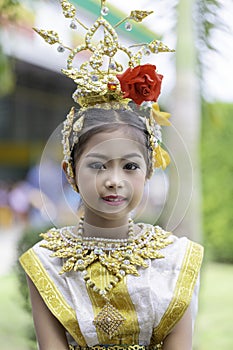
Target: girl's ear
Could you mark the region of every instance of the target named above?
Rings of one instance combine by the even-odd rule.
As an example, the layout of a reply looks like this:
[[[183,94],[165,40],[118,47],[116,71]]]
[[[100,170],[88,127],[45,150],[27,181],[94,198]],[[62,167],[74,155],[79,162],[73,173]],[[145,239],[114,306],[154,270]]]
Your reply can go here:
[[[66,176],[68,181],[70,182],[68,183],[72,183],[75,184],[75,180],[73,174],[70,173],[69,164],[65,161],[63,159],[62,164],[62,168]]]
[[[75,191],[78,192],[78,188],[76,183],[73,171],[73,169],[70,169],[71,165],[67,163],[67,162],[63,160],[61,166],[62,164],[62,168],[65,174],[68,181]]]
[[[67,171],[68,165],[66,161],[64,159],[61,164],[62,168],[66,175],[67,175]]]

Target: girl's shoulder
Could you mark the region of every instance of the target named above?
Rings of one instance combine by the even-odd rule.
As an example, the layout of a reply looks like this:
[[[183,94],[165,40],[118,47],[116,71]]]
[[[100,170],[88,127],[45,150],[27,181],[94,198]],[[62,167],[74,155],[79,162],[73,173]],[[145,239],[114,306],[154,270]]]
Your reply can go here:
[[[148,237],[147,231],[152,238],[148,241],[148,248],[151,249],[156,248],[160,250],[160,256],[165,259],[161,259],[156,262],[156,266],[161,265],[166,265],[170,268],[176,268],[177,265],[192,263],[199,269],[202,263],[204,253],[204,249],[202,245],[196,242],[191,240],[185,236],[179,237],[175,235],[171,232],[165,230],[157,225],[153,225],[149,224],[139,223],[138,225],[142,228],[141,232],[138,238],[143,237],[147,241]]]

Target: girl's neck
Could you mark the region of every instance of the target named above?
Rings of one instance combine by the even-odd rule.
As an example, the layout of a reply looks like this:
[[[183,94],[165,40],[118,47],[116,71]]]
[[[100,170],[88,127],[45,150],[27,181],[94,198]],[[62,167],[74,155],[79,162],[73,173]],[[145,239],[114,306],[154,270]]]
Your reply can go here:
[[[106,238],[113,239],[124,239],[128,238],[129,230],[129,224],[121,226],[115,227],[107,227],[109,228],[102,227],[98,227],[91,225],[84,221],[83,227],[84,233],[83,231],[83,236],[86,237]]]
[[[129,219],[128,215],[126,215],[116,219],[111,219],[96,215],[96,214],[86,209],[84,212],[83,233],[83,237],[94,237],[116,239],[123,239],[128,238],[129,228]]]

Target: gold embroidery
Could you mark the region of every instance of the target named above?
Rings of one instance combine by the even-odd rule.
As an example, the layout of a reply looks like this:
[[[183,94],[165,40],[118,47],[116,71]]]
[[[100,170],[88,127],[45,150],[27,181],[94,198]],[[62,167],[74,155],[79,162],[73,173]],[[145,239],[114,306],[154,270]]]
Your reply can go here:
[[[91,301],[94,309],[96,330],[99,338],[99,343],[104,344],[108,342],[109,338],[115,337],[115,344],[119,342],[126,344],[138,344],[139,326],[136,312],[129,295],[124,281],[127,274],[139,275],[136,267],[140,266],[145,268],[147,265],[146,259],[155,259],[164,257],[159,251],[173,242],[168,239],[169,233],[156,226],[144,225],[143,233],[124,248],[115,249],[107,254],[98,254],[93,251],[90,253],[95,255],[94,261],[87,259],[87,266],[85,266],[85,273],[84,278]],[[40,245],[55,252],[51,256],[66,258],[63,266],[63,270],[70,258],[77,261],[74,263],[80,262],[80,253],[84,258],[88,258],[88,252],[85,248],[81,251],[79,247],[64,240],[64,233],[59,230],[53,229],[43,235],[45,240]],[[98,326],[102,313],[99,311],[111,300],[112,310],[117,309],[121,317],[114,324],[119,326],[114,328],[114,332],[105,326],[105,330],[108,329],[107,333],[98,331],[104,329]],[[93,266],[99,264],[98,271],[102,271],[98,278],[93,279]],[[118,337],[118,329],[123,321],[124,323],[124,333]],[[105,296],[106,292],[112,294],[110,299]],[[112,319],[110,312],[109,317]],[[94,294],[90,290],[93,289]],[[99,283],[100,279],[103,282]],[[95,288],[92,288],[93,283]]]
[[[177,322],[181,319],[190,303],[202,261],[203,255],[203,248],[198,244],[194,242],[189,241],[187,249],[183,261],[182,266],[176,285],[174,295],[171,301],[158,326],[153,330],[153,334],[151,340],[151,345],[156,344],[162,342]]]
[[[129,294],[126,283],[125,277],[112,291],[110,295],[110,299],[111,303],[120,313],[125,320],[123,329],[119,328],[118,334],[114,336],[111,340],[111,344],[137,344],[139,340],[139,334],[140,330],[136,311]],[[100,288],[104,288],[104,286],[108,284],[111,278],[110,274],[98,261],[89,267],[89,273],[91,277]],[[92,305],[95,318],[104,306],[106,302],[100,295],[96,293],[90,288],[87,288],[88,292]],[[109,344],[109,336],[103,332],[99,332],[97,327],[98,344]]]
[[[133,345],[118,345],[112,344],[114,345],[97,345],[89,347],[88,345],[87,347],[75,346],[69,345],[69,349],[72,350],[158,350],[162,349],[162,344],[158,344],[154,346],[147,346],[135,344]]]
[[[116,308],[109,302],[108,301],[100,312],[95,318],[93,322],[95,326],[108,335],[110,339],[116,334],[117,334],[119,328],[125,320]]]
[[[124,246],[118,245],[109,250],[108,244],[105,246],[99,246],[91,248],[87,248],[85,241],[81,235],[74,236],[73,231],[74,227],[65,227],[59,230],[54,228],[41,236],[45,239],[40,246],[53,251],[52,257],[57,257],[65,259],[61,273],[67,272],[72,270],[77,271],[82,271],[84,280],[87,288],[91,289],[97,294],[101,295],[105,300],[104,308],[95,319],[94,324],[98,329],[107,333],[110,340],[118,331],[118,329],[124,321],[124,317],[118,312],[118,317],[113,316],[114,307],[109,302],[109,295],[124,278],[127,274],[131,274],[137,276],[139,275],[137,267],[148,267],[147,259],[157,259],[165,257],[159,251],[173,242],[168,240],[169,233],[163,230],[158,226],[154,227],[150,225],[140,224],[142,231],[141,235],[135,238],[130,238]],[[111,278],[108,283],[100,287],[89,273],[89,269],[96,261],[104,268],[103,275],[109,274]],[[105,320],[110,319],[108,327],[105,321],[103,324],[103,313],[105,316]]]
[[[50,278],[47,273],[47,272],[41,263],[33,249],[31,249],[23,254],[20,259],[20,263],[37,288],[45,302],[51,311],[75,340],[81,346],[85,346],[87,345],[79,327],[75,312],[67,303],[59,291],[54,283]]]

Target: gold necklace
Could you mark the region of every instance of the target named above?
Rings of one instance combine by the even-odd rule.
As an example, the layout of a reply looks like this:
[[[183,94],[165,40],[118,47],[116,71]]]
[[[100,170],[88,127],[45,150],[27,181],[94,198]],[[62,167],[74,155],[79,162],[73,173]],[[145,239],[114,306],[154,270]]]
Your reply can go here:
[[[141,234],[134,238],[133,226],[133,221],[129,220],[129,235],[128,239],[108,239],[92,237],[83,237],[83,218],[79,220],[78,235],[73,235],[74,227],[66,227],[59,229],[54,228],[46,233],[40,234],[44,239],[40,246],[53,251],[52,257],[59,257],[65,260],[60,274],[74,270],[81,273],[87,287],[91,289],[103,297],[106,303],[100,312],[95,318],[93,322],[98,329],[108,334],[111,339],[118,331],[125,319],[119,312],[110,302],[109,295],[113,288],[120,283],[125,276],[129,274],[137,276],[139,275],[137,268],[140,267],[148,268],[147,259],[156,259],[165,257],[159,251],[172,242],[168,239],[169,233],[163,230],[158,226],[154,227],[150,225],[142,224],[138,224],[141,229]],[[97,260],[109,273],[111,277],[109,284],[102,289],[99,288],[91,278],[88,271],[88,267],[92,265]]]

